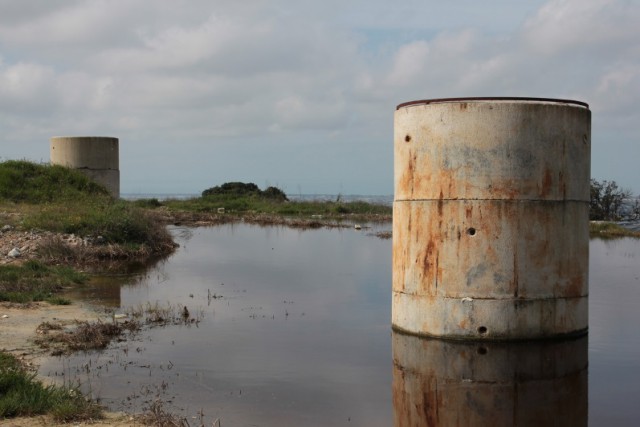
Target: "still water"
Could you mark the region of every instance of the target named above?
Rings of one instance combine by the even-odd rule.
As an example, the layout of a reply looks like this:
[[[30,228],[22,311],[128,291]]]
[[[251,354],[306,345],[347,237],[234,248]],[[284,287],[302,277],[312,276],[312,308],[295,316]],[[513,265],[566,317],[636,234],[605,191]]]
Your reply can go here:
[[[465,425],[636,425],[640,419],[640,261],[640,240],[591,241],[590,280],[590,332],[588,338],[562,342],[511,345],[499,344],[465,344],[419,339],[390,332],[391,290],[391,241],[372,237],[373,230],[298,230],[240,224],[210,228],[172,229],[181,247],[171,258],[143,273],[98,281],[87,296],[120,310],[142,304],[183,305],[203,319],[197,324],[151,328],[124,342],[114,344],[106,351],[53,359],[41,366],[41,374],[79,383],[113,410],[141,411],[159,396],[169,410],[190,418],[202,412],[208,425],[219,417],[224,426],[364,426]]]

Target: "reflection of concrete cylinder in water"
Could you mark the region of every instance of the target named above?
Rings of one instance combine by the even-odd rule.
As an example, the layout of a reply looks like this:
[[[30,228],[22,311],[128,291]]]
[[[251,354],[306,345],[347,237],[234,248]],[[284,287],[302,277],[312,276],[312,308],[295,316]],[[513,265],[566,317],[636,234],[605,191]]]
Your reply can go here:
[[[480,342],[475,343],[432,339],[393,333],[393,398],[395,427],[441,426],[565,426],[586,426],[588,418],[588,341],[586,337],[561,341],[552,340],[521,343]]]
[[[120,189],[119,150],[119,139],[111,137],[52,137],[50,141],[50,157],[51,163],[77,169],[96,182],[105,186],[114,197],[119,197]]]
[[[586,333],[588,322],[588,214],[590,195],[590,112],[587,105],[576,101],[511,98],[470,98],[420,101],[399,105],[395,115],[394,147],[395,189],[393,224],[393,297],[392,320],[395,329],[415,334],[466,339],[525,339]]]

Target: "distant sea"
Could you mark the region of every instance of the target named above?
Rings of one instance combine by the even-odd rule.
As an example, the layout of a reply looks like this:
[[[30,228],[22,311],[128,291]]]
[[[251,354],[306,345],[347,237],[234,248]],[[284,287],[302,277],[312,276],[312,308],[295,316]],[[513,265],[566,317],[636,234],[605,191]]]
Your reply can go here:
[[[290,200],[313,201],[334,201],[339,200],[344,202],[359,201],[364,201],[370,203],[386,205],[391,206],[393,202],[393,195],[348,195],[326,194],[286,194]],[[176,199],[180,200],[198,197],[201,194],[179,193],[124,193],[120,195],[123,199],[130,200],[147,199],[154,198],[159,200]]]

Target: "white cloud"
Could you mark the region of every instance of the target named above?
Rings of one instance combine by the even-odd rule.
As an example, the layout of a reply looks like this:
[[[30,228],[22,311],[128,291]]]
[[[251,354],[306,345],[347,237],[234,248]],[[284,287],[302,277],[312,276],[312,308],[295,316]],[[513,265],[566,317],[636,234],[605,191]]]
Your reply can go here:
[[[392,69],[388,77],[389,83],[394,86],[405,86],[412,83],[423,74],[427,66],[430,48],[427,42],[422,40],[409,43],[401,47],[395,56]]]
[[[618,52],[622,49],[626,49],[630,45],[638,47],[633,40],[638,34],[638,22],[640,22],[640,11],[636,2],[621,0],[551,0],[540,9],[537,14],[527,21],[524,26],[524,38],[532,51],[547,55],[551,55],[576,50],[581,53],[587,51],[591,54],[604,54],[613,46],[618,44],[613,52]]]
[[[177,156],[172,141],[209,150],[226,145],[228,140],[251,147],[271,144],[285,151],[326,141],[327,151],[365,143],[369,150],[359,170],[390,192],[392,179],[390,153],[393,109],[398,103],[423,98],[502,95],[576,98],[591,103],[597,128],[637,136],[640,58],[639,4],[623,0],[539,0],[525,3],[497,0],[482,5],[469,0],[455,3],[409,1],[397,7],[375,2],[299,2],[248,0],[244,2],[193,0],[65,0],[45,2],[0,2],[3,14],[0,18],[0,117],[6,137],[40,142],[53,134],[85,133],[114,134],[137,143],[165,146],[167,163]],[[293,167],[281,167],[282,175],[295,174]],[[271,179],[283,182],[292,177]]]

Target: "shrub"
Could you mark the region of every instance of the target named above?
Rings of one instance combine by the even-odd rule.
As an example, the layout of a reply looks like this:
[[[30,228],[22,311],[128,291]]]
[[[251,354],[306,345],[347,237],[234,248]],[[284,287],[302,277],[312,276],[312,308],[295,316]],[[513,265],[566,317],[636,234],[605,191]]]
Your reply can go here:
[[[287,201],[288,199],[285,193],[279,188],[271,186],[262,192],[255,183],[229,182],[224,184],[207,189],[202,192],[202,197],[217,196],[229,196],[237,198],[241,197],[252,196],[259,198],[263,198],[276,201]]]
[[[595,179],[591,179],[590,188],[590,220],[603,220],[608,221],[621,219],[622,215],[622,209],[624,200],[631,197],[631,191],[619,188],[615,181],[605,181],[599,182]]]
[[[257,185],[252,183],[233,182],[229,182],[224,184],[207,189],[202,192],[202,196],[221,195],[235,195],[237,196],[255,194],[260,194],[261,192]]]

